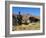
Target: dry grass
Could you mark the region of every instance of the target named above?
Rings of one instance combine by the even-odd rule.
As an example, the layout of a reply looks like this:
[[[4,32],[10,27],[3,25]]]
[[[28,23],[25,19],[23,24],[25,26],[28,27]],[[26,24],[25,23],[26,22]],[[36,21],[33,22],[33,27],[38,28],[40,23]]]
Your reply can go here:
[[[27,30],[40,30],[40,23],[38,22],[36,23],[30,23],[27,25],[24,24],[20,25],[14,26],[12,30],[14,31],[18,31]]]

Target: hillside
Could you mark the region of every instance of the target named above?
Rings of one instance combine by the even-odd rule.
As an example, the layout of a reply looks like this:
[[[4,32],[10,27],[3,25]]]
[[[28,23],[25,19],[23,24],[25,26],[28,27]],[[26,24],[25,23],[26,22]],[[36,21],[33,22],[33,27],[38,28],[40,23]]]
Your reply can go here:
[[[23,20],[22,23],[24,21],[24,23],[23,24],[19,25],[19,24],[13,26],[12,29],[13,31],[17,31],[28,30],[40,30],[40,22],[39,21],[35,22],[30,23],[32,22],[30,22],[26,25],[25,23],[24,25],[25,21],[25,20],[29,20],[29,16],[30,17],[33,19],[37,19],[40,20],[40,16],[36,16],[30,15],[21,15]],[[12,15],[15,17],[18,15],[14,14]],[[33,17],[34,18],[32,18],[32,17]]]

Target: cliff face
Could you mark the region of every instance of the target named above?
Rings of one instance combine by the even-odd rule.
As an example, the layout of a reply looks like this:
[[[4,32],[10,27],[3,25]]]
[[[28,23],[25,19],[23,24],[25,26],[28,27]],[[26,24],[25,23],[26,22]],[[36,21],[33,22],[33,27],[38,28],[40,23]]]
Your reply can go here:
[[[13,16],[13,23],[20,23],[21,22],[21,23],[25,23],[26,21],[28,24],[29,22],[32,23],[32,22],[37,22],[37,21],[40,21],[40,17],[39,16],[31,16],[31,15],[15,15],[15,14],[12,15]],[[18,22],[16,22],[17,20]],[[19,17],[18,16],[19,16]],[[17,17],[18,17],[18,18]],[[22,18],[21,17],[22,17]],[[19,19],[19,20],[18,20]]]

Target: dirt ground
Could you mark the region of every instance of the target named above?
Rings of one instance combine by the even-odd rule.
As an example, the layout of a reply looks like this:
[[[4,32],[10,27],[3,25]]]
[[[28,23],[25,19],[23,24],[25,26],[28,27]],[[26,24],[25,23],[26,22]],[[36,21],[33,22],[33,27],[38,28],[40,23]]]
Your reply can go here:
[[[24,24],[15,26],[12,27],[12,31],[18,31],[29,30],[40,30],[40,23],[38,22],[34,23],[30,23],[27,25]]]

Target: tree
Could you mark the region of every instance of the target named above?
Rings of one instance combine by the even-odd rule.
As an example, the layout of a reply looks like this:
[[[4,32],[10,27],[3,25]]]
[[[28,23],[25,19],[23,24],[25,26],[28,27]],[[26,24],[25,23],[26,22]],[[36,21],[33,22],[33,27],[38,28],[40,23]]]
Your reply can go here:
[[[20,13],[20,11],[18,16],[17,14],[18,24],[21,25],[22,23],[22,17]]]

